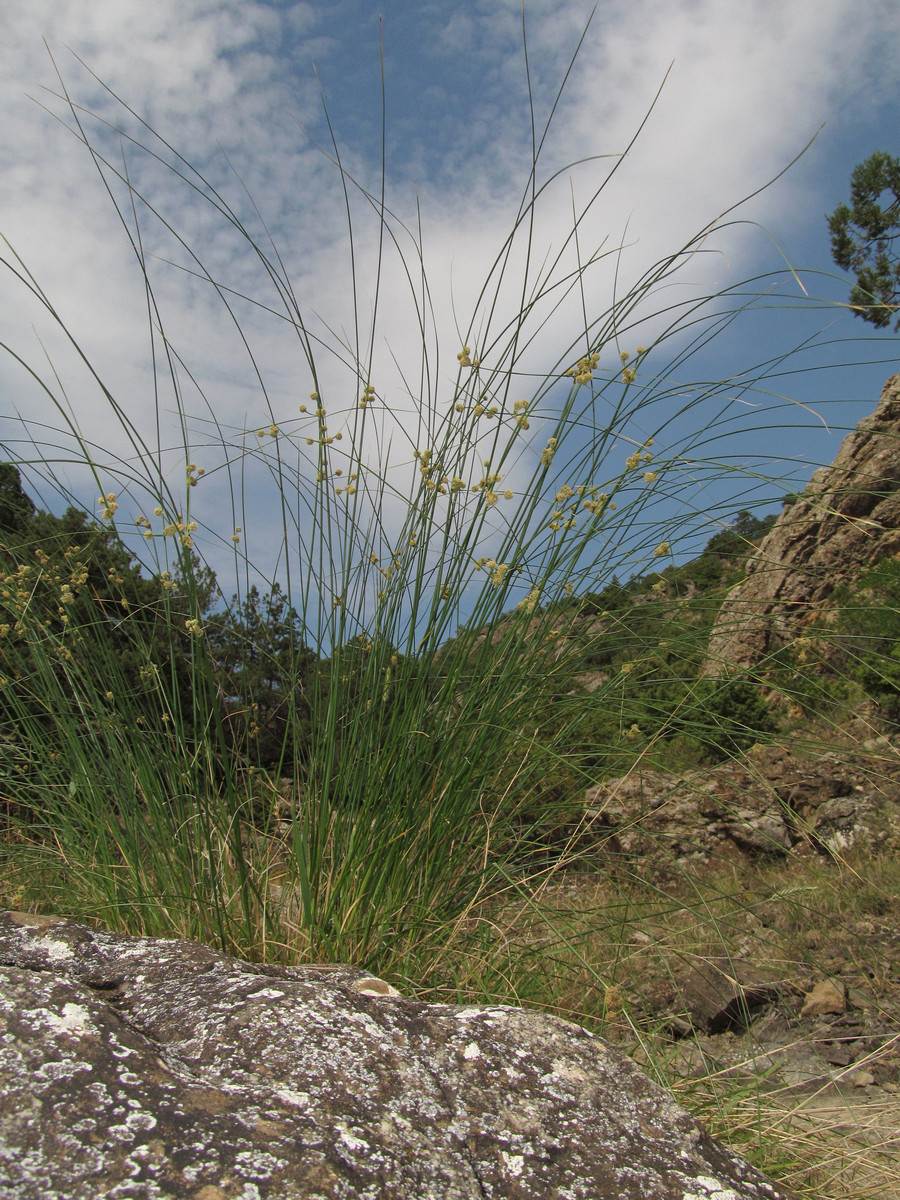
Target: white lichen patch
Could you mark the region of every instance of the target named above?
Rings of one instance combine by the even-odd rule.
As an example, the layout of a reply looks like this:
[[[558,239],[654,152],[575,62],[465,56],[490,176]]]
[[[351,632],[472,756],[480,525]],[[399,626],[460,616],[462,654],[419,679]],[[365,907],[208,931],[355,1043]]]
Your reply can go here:
[[[63,1007],[61,1016],[46,1010],[43,1014],[43,1022],[57,1032],[67,1034],[74,1037],[95,1033],[96,1029],[90,1017],[89,1011],[77,1003],[67,1002]]]
[[[236,1154],[234,1160],[243,1175],[260,1180],[269,1180],[274,1173],[287,1165],[284,1160],[276,1157],[264,1150],[254,1149]]]
[[[552,1069],[552,1074],[568,1082],[582,1084],[586,1082],[588,1078],[587,1073],[581,1068],[563,1059],[554,1059],[551,1065]]]
[[[108,1127],[107,1135],[121,1142],[133,1140],[139,1134],[149,1132],[156,1128],[157,1122],[156,1118],[150,1113],[140,1107],[128,1113],[123,1122]]]
[[[368,1142],[352,1133],[346,1124],[340,1123],[336,1126],[340,1142],[350,1150],[357,1153],[372,1150]]]
[[[451,1015],[454,1020],[462,1022],[468,1022],[473,1021],[488,1014],[490,1010],[472,1007],[456,1010]]]
[[[75,1061],[69,1057],[42,1063],[33,1073],[34,1082],[57,1084],[75,1077],[80,1074],[87,1074],[90,1070],[89,1065],[83,1062]]]
[[[486,1025],[505,1024],[508,1019],[509,1009],[504,1006],[492,1006],[481,1008],[474,1007],[462,1009],[451,1014],[455,1020],[468,1022],[482,1019]]]
[[[481,1051],[479,1046],[474,1042],[469,1042],[463,1050],[463,1057],[467,1060],[472,1060],[481,1057]]]
[[[291,1105],[298,1108],[308,1108],[310,1100],[308,1093],[298,1091],[285,1087],[278,1087],[274,1089],[274,1095]]]
[[[113,1033],[109,1036],[107,1044],[111,1055],[117,1059],[122,1059],[138,1055],[137,1051],[129,1047],[122,1045],[115,1033]]]
[[[69,961],[75,957],[74,952],[67,943],[48,937],[42,937],[39,944],[51,962],[64,962]]]
[[[692,1181],[691,1186],[704,1189],[698,1192],[691,1191],[685,1193],[683,1200],[741,1200],[740,1194],[731,1188],[724,1187],[720,1181],[708,1176],[699,1176]]]
[[[525,1163],[524,1156],[509,1153],[501,1150],[500,1155],[503,1160],[510,1175],[516,1178],[521,1176]]]
[[[261,998],[282,999],[287,995],[284,991],[273,988],[264,988],[258,991],[253,992],[250,998],[255,999]]]
[[[376,1042],[383,1041],[386,1035],[381,1026],[366,1013],[362,1012],[350,1012],[346,1017],[348,1024],[358,1027]]]

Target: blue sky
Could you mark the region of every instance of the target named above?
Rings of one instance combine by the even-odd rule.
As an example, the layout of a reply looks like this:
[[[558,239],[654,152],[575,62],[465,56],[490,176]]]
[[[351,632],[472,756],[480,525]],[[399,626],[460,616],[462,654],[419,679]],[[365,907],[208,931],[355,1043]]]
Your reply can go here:
[[[29,0],[0,14],[0,230],[30,268],[142,437],[172,447],[180,436],[169,398],[156,411],[144,294],[132,253],[87,152],[51,114],[68,120],[44,37],[74,101],[133,132],[138,128],[80,65],[73,53],[221,189],[261,238],[264,233],[237,177],[246,185],[277,244],[311,328],[325,338],[352,328],[349,244],[338,173],[306,135],[328,145],[323,96],[346,169],[376,195],[380,186],[383,50],[387,205],[410,226],[419,219],[435,314],[430,343],[441,352],[435,389],[452,386],[460,340],[486,272],[514,220],[532,160],[520,0],[252,3],[241,0]],[[794,264],[815,304],[782,278],[779,307],[740,321],[682,367],[683,383],[732,377],[812,336],[833,346],[795,355],[766,385],[785,407],[779,417],[759,417],[745,396],[748,424],[720,446],[734,466],[770,456],[769,473],[799,480],[835,455],[843,431],[873,408],[884,380],[898,368],[897,341],[840,309],[849,287],[831,263],[825,217],[847,195],[850,170],[877,148],[900,154],[900,10],[892,0],[600,0],[540,160],[543,178],[581,157],[621,155],[665,83],[641,135],[581,227],[582,245],[627,246],[593,273],[584,301],[599,312],[648,267],[782,171],[816,134],[814,142],[788,173],[735,211],[736,222],[714,234],[667,297],[683,298]],[[211,411],[228,430],[282,422],[309,390],[308,368],[280,322],[245,304],[240,313],[263,371],[266,395],[213,290],[182,272],[160,269],[154,277],[168,332],[212,407],[185,381],[191,440],[200,456]],[[0,337],[52,384],[48,354],[85,435],[113,458],[131,453],[104,397],[21,284],[8,272],[0,285]],[[129,151],[131,177],[188,237],[218,280],[270,302],[273,295],[245,243],[153,164]],[[421,347],[407,303],[402,263],[384,263],[373,361],[397,428],[381,430],[408,467],[418,415],[401,382],[421,369]],[[528,61],[537,121],[542,127],[593,6],[576,0],[530,0],[526,5]],[[59,419],[23,367],[8,357],[0,361],[0,442],[30,458],[29,436],[52,458]],[[615,156],[563,173],[540,207],[535,252],[559,247],[572,223],[572,203],[584,204]],[[269,575],[280,549],[262,477],[249,473],[242,520]],[[375,227],[357,198],[356,268],[363,340],[369,336],[376,267]],[[215,566],[225,563],[233,514],[222,473],[207,489],[208,552]],[[563,305],[521,368],[552,370],[580,316]],[[621,349],[654,337],[660,325],[650,320],[602,349],[600,368],[613,373]],[[55,469],[87,507],[95,507],[95,482],[62,462]],[[166,234],[144,222],[147,251],[188,262]],[[338,365],[325,354],[320,365],[326,385],[342,387]],[[99,145],[116,154],[116,139],[93,125]],[[184,468],[175,450],[166,461],[173,481]],[[709,507],[731,503],[720,488],[708,494]],[[718,508],[697,536],[715,533]]]

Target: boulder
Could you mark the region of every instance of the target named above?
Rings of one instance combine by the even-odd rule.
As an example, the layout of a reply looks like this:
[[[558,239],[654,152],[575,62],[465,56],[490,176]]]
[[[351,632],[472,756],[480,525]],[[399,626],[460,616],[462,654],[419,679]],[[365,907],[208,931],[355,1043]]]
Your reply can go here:
[[[373,977],[350,967],[275,967],[238,961],[194,942],[127,937],[59,919],[4,913],[0,915],[0,1147],[0,1194],[22,1200],[94,1200],[101,1196],[146,1200],[281,1200],[343,1198],[547,1200],[778,1200],[786,1194],[714,1139],[629,1060],[586,1030],[554,1017],[499,1005],[460,1007],[407,1000]]]
[[[676,968],[674,989],[680,1000],[691,1030],[714,1034],[729,1030],[745,1030],[749,1028],[754,1015],[779,996],[782,982],[752,966],[726,957],[703,957],[687,953],[680,968]]]
[[[884,557],[900,552],[900,374],[888,379],[875,412],[863,420],[844,439],[832,466],[817,469],[801,496],[784,510],[748,562],[745,579],[733,587],[720,608],[712,631],[703,672],[710,677],[755,666],[769,654],[793,641],[810,621],[824,613],[832,592]]]

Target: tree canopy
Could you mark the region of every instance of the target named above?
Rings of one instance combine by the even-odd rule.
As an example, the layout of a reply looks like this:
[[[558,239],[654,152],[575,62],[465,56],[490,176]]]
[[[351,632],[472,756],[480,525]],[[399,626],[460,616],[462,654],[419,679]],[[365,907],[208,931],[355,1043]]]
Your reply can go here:
[[[851,176],[850,205],[840,203],[828,219],[834,261],[840,268],[855,272],[857,282],[851,287],[849,302],[854,314],[880,328],[887,327],[900,308],[900,258],[895,248],[895,241],[900,234],[900,159],[881,151],[877,151],[855,168]],[[899,317],[895,329],[900,328]]]

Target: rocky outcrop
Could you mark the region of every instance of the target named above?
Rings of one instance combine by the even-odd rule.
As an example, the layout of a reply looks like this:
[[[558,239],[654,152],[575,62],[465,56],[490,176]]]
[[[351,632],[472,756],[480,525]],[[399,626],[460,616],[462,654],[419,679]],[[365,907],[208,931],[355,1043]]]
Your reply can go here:
[[[731,669],[752,668],[773,651],[792,642],[808,621],[819,615],[835,588],[885,556],[900,552],[900,374],[886,382],[877,410],[845,438],[831,467],[817,469],[798,501],[787,506],[748,563],[746,578],[730,591],[719,612],[710,640],[704,674],[715,676]]]
[[[782,858],[794,852],[838,856],[853,848],[900,852],[900,755],[886,739],[875,739],[870,750],[856,753],[847,747],[831,754],[807,755],[788,746],[760,746],[719,766],[677,774],[638,770],[587,789],[583,823],[577,834],[580,846],[599,852],[609,865],[620,863],[629,874],[652,877],[745,863],[761,856]]]
[[[69,921],[0,913],[0,1001],[4,1034],[0,1042],[0,1194],[23,1200],[94,1200],[99,1195],[153,1200],[298,1200],[302,1197],[415,1200],[571,1198],[575,1200],[776,1200],[785,1194],[708,1135],[629,1060],[587,1031],[553,1017],[503,1006],[457,1007],[404,1000],[383,983],[351,968],[269,967],[236,961],[196,943],[117,936]]]

